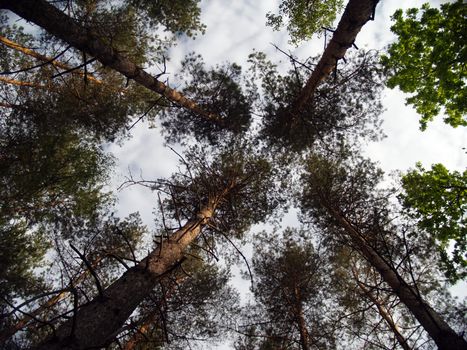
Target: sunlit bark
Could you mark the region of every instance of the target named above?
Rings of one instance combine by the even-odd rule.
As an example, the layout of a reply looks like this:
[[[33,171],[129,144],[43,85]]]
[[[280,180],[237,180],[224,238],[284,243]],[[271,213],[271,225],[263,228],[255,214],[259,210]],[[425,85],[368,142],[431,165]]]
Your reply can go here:
[[[13,79],[6,78],[4,77],[0,77],[0,82],[7,84],[19,86],[23,86],[30,87],[39,88],[44,89],[42,88],[47,88],[46,86],[30,82],[17,80]]]
[[[68,71],[72,74],[76,74],[85,77],[86,75],[86,79],[97,84],[103,83],[98,79],[89,74],[86,74],[80,70],[71,70],[72,67],[50,57],[41,54],[31,49],[25,47],[2,36],[0,36],[0,42],[6,46],[16,50],[41,61],[49,63],[54,66]]]
[[[350,0],[347,5],[336,30],[335,30],[331,40],[327,46],[321,58],[300,94],[292,106],[292,114],[299,115],[307,103],[313,96],[319,84],[326,79],[329,75],[336,67],[337,62],[344,57],[346,52],[353,44],[357,35],[361,29],[372,16],[375,8],[379,0]]]

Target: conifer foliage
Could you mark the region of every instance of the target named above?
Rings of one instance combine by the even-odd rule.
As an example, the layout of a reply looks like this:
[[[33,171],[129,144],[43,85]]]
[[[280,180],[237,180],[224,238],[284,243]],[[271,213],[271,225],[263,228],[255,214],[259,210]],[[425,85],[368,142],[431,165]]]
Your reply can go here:
[[[451,297],[445,283],[465,279],[465,173],[451,172],[439,163],[427,171],[420,165],[402,177],[401,189],[384,186],[384,174],[374,162],[359,155],[366,142],[380,140],[383,84],[417,94],[409,99],[423,116],[422,126],[444,107],[451,125],[463,125],[463,75],[465,6],[460,0],[436,9],[409,10],[406,20],[398,10],[392,30],[401,37],[381,59],[378,52],[355,49],[355,38],[368,21],[375,20],[378,0],[321,1],[281,0],[278,12],[268,14],[268,24],[277,30],[285,24],[294,45],[329,26],[343,8],[343,13],[328,43],[321,56],[302,60],[289,53],[290,69],[284,70],[262,52],[250,53],[247,68],[229,61],[210,66],[196,53],[187,54],[174,81],[168,81],[166,67],[171,47],[205,33],[200,0],[0,0],[0,346],[5,349],[205,349],[213,343],[228,340],[236,350],[321,349],[419,349],[466,350],[465,305]],[[121,219],[110,181],[115,161],[107,146],[133,136],[133,128],[143,121],[159,128],[179,160],[178,170],[168,177],[155,179],[129,174],[118,190],[138,188],[152,193],[155,223],[145,226],[140,217],[141,203],[132,203],[133,213]],[[250,283],[250,294],[235,291],[241,283],[232,278],[240,263]],[[279,229],[288,209],[298,213],[298,227]],[[15,24],[12,15],[29,22],[34,30],[25,30]],[[147,149],[146,156],[163,168],[163,161]]]

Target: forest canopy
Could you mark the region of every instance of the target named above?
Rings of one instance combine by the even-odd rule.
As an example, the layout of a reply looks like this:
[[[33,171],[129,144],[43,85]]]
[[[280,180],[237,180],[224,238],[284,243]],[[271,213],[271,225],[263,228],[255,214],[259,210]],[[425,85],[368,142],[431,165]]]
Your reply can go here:
[[[466,295],[454,296],[451,287],[466,280],[466,218],[467,182],[463,149],[456,140],[465,136],[465,51],[465,5],[460,1],[397,10],[389,29],[389,10],[374,0],[324,1],[283,0],[277,3],[212,4],[204,1],[88,0],[0,0],[0,349],[233,349],[237,350],[322,349],[467,349]],[[387,87],[414,94],[407,99],[421,116],[422,129],[437,114],[457,129],[433,125],[439,138],[422,135],[409,122],[411,112],[400,99],[388,105]],[[398,172],[385,164],[381,159],[398,158]],[[399,37],[389,44],[389,30]],[[274,34],[273,46],[265,38]]]

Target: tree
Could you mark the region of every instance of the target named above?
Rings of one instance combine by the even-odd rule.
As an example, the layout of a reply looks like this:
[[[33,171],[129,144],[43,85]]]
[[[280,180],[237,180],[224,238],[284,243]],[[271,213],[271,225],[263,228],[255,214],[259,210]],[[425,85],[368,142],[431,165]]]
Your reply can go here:
[[[70,303],[70,298],[75,302],[84,303],[94,292],[97,283],[105,285],[120,272],[120,268],[125,261],[132,261],[137,246],[146,230],[137,214],[133,214],[123,220],[113,217],[110,204],[91,217],[81,216],[77,213],[70,214],[63,212],[64,216],[57,222],[52,223],[40,222],[40,236],[34,232],[29,235],[48,243],[48,254],[51,262],[43,266],[45,270],[42,275],[47,284],[38,289],[19,307],[10,306],[8,316],[4,318],[5,324],[0,333],[0,344],[7,343],[15,343],[23,347],[30,346],[45,334],[44,328],[53,327],[49,319],[55,319],[65,312]],[[28,260],[23,257],[25,264],[17,264],[21,266],[27,266]],[[17,236],[10,233],[12,238]],[[21,253],[10,250],[16,254]],[[14,337],[20,331],[24,331]],[[8,281],[7,285],[12,283]]]
[[[387,200],[386,196],[374,190],[377,186],[381,173],[371,162],[364,160],[351,161],[347,163],[342,158],[337,161],[329,157],[312,156],[306,164],[306,173],[303,177],[303,188],[301,200],[302,211],[324,229],[328,227],[335,227],[334,234],[338,233],[342,239],[357,250],[380,274],[382,278],[421,324],[440,349],[464,349],[467,342],[449,326],[440,314],[433,309],[422,297],[416,285],[411,285],[398,268],[405,261],[411,264],[411,259],[400,256],[401,252],[394,248],[402,245],[398,242],[397,227],[392,227]]]
[[[34,273],[34,269],[41,265],[43,261],[45,253],[48,247],[48,242],[43,240],[43,236],[39,235],[31,235],[24,224],[20,222],[16,223],[5,222],[5,219],[0,218],[0,263],[2,267],[0,274],[0,310],[2,317],[0,320],[0,325],[2,329],[7,328],[7,314],[11,310],[11,306],[16,298],[27,298],[39,292],[44,282],[41,278]]]
[[[130,325],[132,329],[123,337],[118,337],[125,342],[124,350],[139,349],[152,349],[158,346],[174,349],[184,349],[199,344],[201,348],[205,348],[207,343],[226,335],[225,330],[234,314],[238,312],[237,296],[233,288],[228,285],[229,275],[228,271],[217,267],[215,263],[202,262],[202,257],[207,259],[209,254],[203,254],[202,250],[195,248],[189,251],[194,256],[188,257],[183,263],[183,268],[179,268],[160,280],[150,296],[138,307],[138,315],[132,318]]]
[[[129,0],[128,3],[135,7],[136,11],[140,13],[142,9],[141,17],[147,16],[149,20],[149,24],[152,28],[155,25],[162,25],[167,30],[179,35],[185,34],[191,37],[196,36],[199,32],[204,33],[205,27],[200,21],[200,12],[199,4],[200,0],[192,0],[188,1],[182,0],[171,1],[165,0],[160,0],[156,2],[148,0]]]
[[[433,164],[430,170],[425,170],[419,162],[415,169],[409,172],[402,177],[403,192],[400,196],[403,206],[418,222],[420,228],[430,233],[435,240],[442,255],[442,268],[445,272],[447,277],[453,282],[466,276],[467,272],[467,244],[465,232],[467,228],[467,219],[465,215],[467,208],[467,170],[462,173],[456,171],[450,172],[441,164]],[[454,241],[454,249],[450,258],[449,244]]]
[[[166,139],[170,142],[179,142],[184,143],[184,139],[191,134],[198,141],[207,141],[211,144],[216,144],[228,137],[229,132],[236,135],[243,133],[250,127],[251,113],[251,106],[253,98],[242,86],[242,76],[241,67],[233,63],[220,66],[207,70],[201,56],[190,53],[182,62],[182,69],[178,77],[184,80],[183,95],[198,102],[201,108],[212,111],[221,118],[218,124],[208,120],[200,120],[191,110],[176,108],[168,109],[163,112],[162,121],[163,130],[167,135]]]
[[[388,47],[388,54],[382,57],[382,61],[389,73],[387,84],[390,88],[399,87],[404,93],[413,93],[406,100],[407,104],[413,105],[421,116],[420,123],[420,129],[425,130],[428,122],[441,112],[442,107],[447,115],[444,121],[454,127],[467,125],[467,120],[465,116],[467,109],[467,96],[465,83],[467,76],[465,65],[467,59],[466,30],[465,18],[467,14],[467,6],[462,0],[450,3],[442,4],[440,9],[430,8],[429,4],[424,4],[421,9],[413,8],[407,10],[405,19],[402,10],[396,11],[392,17],[395,22],[391,29],[397,36],[397,41]]]
[[[420,326],[401,304],[397,296],[386,288],[380,274],[366,261],[360,257],[355,249],[346,245],[339,245],[331,249],[329,260],[334,264],[331,270],[333,290],[335,294],[336,304],[340,306],[341,310],[335,318],[340,328],[345,330],[351,344],[360,348],[377,348],[394,349],[399,347],[403,349],[428,348],[433,346],[432,342],[428,342]],[[428,275],[428,280],[434,277],[428,270],[423,272]],[[417,281],[422,286],[420,277]]]
[[[151,75],[141,68],[125,55],[118,50],[106,44],[104,40],[97,34],[91,30],[87,30],[80,25],[75,19],[69,17],[55,7],[49,4],[45,1],[35,1],[25,0],[23,1],[1,1],[0,7],[8,9],[14,12],[23,18],[37,24],[52,34],[63,40],[79,50],[93,56],[97,59],[105,66],[111,67],[128,78],[163,96],[178,105],[193,111],[197,115],[213,122],[217,122],[221,119],[212,112],[206,111],[201,108],[193,101],[188,99],[175,90],[169,87]]]
[[[328,151],[325,156],[312,156],[306,161],[300,201],[304,214],[319,230],[329,254],[343,246],[357,255],[343,285],[347,290],[330,296],[330,266],[319,266],[323,261],[310,242],[289,239],[269,247],[270,236],[261,239],[254,270],[262,283],[256,294],[262,303],[251,310],[266,318],[265,326],[248,324],[244,332],[248,337],[261,336],[263,341],[246,340],[243,348],[276,349],[289,345],[334,347],[336,324],[359,337],[366,330],[377,329],[364,339],[365,345],[376,339],[382,347],[385,340],[402,345],[408,332],[399,331],[396,317],[409,309],[412,314],[403,325],[421,324],[441,348],[465,349],[465,342],[444,319],[450,319],[439,301],[436,312],[430,305],[433,294],[441,289],[430,269],[438,260],[425,258],[432,254],[428,232],[414,233],[414,220],[391,213],[387,192],[376,190],[380,173],[369,161],[351,161],[338,155],[363,134],[377,136],[378,96],[381,85],[381,71],[371,56],[360,55],[339,74],[337,64],[354,41],[359,29],[372,17],[377,1],[351,0],[324,55],[304,85],[309,67],[290,57],[295,69],[282,77],[261,54],[254,58],[251,81],[242,79],[240,67],[232,63],[209,68],[193,55],[185,61],[182,94],[161,81],[162,74],[151,76],[140,67],[155,61],[162,64],[163,48],[150,48],[150,26],[188,36],[203,28],[199,21],[198,1],[153,1],[139,0],[107,1],[81,0],[49,3],[43,0],[0,0],[0,5],[44,28],[37,41],[20,33],[2,33],[10,49],[0,51],[0,60],[9,78],[2,79],[2,127],[7,133],[1,155],[8,169],[4,192],[7,200],[4,224],[20,242],[17,249],[21,258],[26,248],[35,250],[16,271],[27,278],[42,255],[40,247],[22,244],[31,232],[7,227],[14,220],[25,222],[29,230],[39,226],[53,244],[55,263],[47,280],[51,286],[33,285],[44,292],[15,306],[12,298],[32,295],[31,290],[17,292],[21,283],[6,285],[9,301],[4,308],[10,317],[27,311],[30,317],[6,321],[15,330],[26,321],[26,329],[12,338],[11,346],[35,346],[40,349],[120,347],[119,340],[129,347],[160,347],[175,337],[211,336],[216,315],[203,303],[206,299],[233,308],[224,286],[226,275],[219,276],[206,266],[194,281],[183,280],[189,255],[231,259],[232,249],[252,224],[261,222],[282,203],[287,190],[303,154]],[[158,192],[158,214],[162,229],[153,236],[153,244],[136,249],[134,243],[143,232],[129,219],[128,226],[100,216],[103,204],[100,159],[107,159],[97,142],[113,140],[129,125],[131,113],[155,113],[164,109],[164,121],[169,140],[191,143],[190,135],[202,143],[181,160],[184,170],[169,179],[151,181],[130,179],[126,185],[139,184]],[[362,318],[354,328],[340,321],[339,314],[328,322],[330,304],[340,311],[346,307],[336,302],[339,296],[349,301]],[[259,128],[246,131],[254,111],[264,117]],[[232,143],[225,130],[254,140],[254,146],[245,146],[238,136]],[[257,149],[271,157],[279,169],[258,155]],[[25,191],[15,169],[26,174]],[[326,330],[326,337],[317,336],[316,325]],[[334,68],[336,80],[325,79]],[[275,177],[279,171],[288,175],[286,179]],[[373,308],[373,313],[360,311],[360,307]],[[18,213],[12,205],[27,208]],[[74,48],[64,49],[61,40]],[[137,334],[146,334],[147,344]]]
[[[234,151],[230,149],[229,153],[218,154],[209,165],[200,153],[188,155],[190,162],[183,163],[187,166],[187,173],[175,175],[171,181],[159,181],[145,184],[155,189],[159,188],[169,195],[164,205],[164,213],[173,212],[173,223],[179,223],[179,228],[170,231],[166,238],[161,237],[158,246],[133,267],[129,269],[105,289],[99,289],[99,294],[91,301],[78,309],[74,306],[75,318],[64,322],[51,337],[39,345],[36,349],[59,349],[77,347],[85,348],[105,346],[112,342],[120,328],[136,308],[151,292],[160,278],[181,264],[186,250],[202,233],[202,228],[211,228],[214,236],[221,232],[224,237],[240,236],[253,223],[260,221],[274,209],[275,205],[271,199],[272,191],[266,191],[266,187],[270,188],[271,180],[271,170],[268,163],[257,157],[249,149],[250,155],[244,156],[240,150]]]
[[[265,349],[267,343],[276,343],[279,348],[301,349],[302,350],[335,348],[334,329],[329,321],[329,314],[323,317],[333,307],[325,304],[330,300],[327,287],[327,274],[324,261],[303,232],[287,228],[282,235],[277,235],[273,238],[264,232],[254,238],[253,266],[252,266],[254,286],[252,290],[257,304],[249,309],[255,314],[248,316],[238,331],[247,337],[255,337],[259,340],[257,346],[250,349]],[[252,335],[248,333],[252,325],[256,326]]]
[[[250,55],[251,68],[249,72],[252,92],[261,95],[255,100],[257,112],[262,117],[260,133],[260,139],[265,140],[275,151],[280,150],[287,152],[291,150],[298,153],[317,146],[331,149],[336,148],[336,144],[354,143],[361,137],[366,137],[370,139],[379,139],[379,116],[383,110],[379,100],[382,87],[382,79],[375,55],[370,52],[366,53],[361,52],[349,58],[349,63],[337,74],[335,79],[324,82],[315,92],[315,96],[306,104],[304,109],[300,114],[291,115],[291,103],[300,92],[312,66],[316,61],[312,59],[301,65],[294,61],[294,69],[289,71],[285,76],[278,73],[276,66],[266,59],[265,54],[257,53]]]
[[[296,98],[291,109],[292,115],[299,115],[304,109],[306,104],[314,97],[316,89],[321,82],[325,80],[328,76],[336,67],[339,60],[344,58],[346,51],[353,45],[357,35],[366,22],[374,17],[374,13],[378,0],[350,0],[348,3],[330,42],[328,44],[320,59],[306,83],[300,93]]]
[[[54,40],[33,37],[24,33],[21,28],[5,25],[6,18],[2,18],[2,42],[7,44],[0,47],[1,67],[4,73],[15,77],[14,81],[21,84],[12,84],[9,78],[1,85],[2,93],[2,111],[7,121],[3,126],[4,130],[12,130],[11,124],[17,124],[21,119],[28,123],[28,129],[33,127],[42,128],[51,134],[55,131],[58,135],[65,128],[69,134],[72,128],[74,133],[84,132],[89,139],[95,139],[99,142],[120,139],[131,129],[130,123],[133,116],[142,113],[149,121],[160,107],[157,105],[164,105],[160,99],[151,96],[150,92],[136,84],[126,82],[121,76],[110,69],[101,68],[89,63],[85,69],[74,69],[74,65],[80,63],[69,49],[61,50],[57,56]],[[48,51],[41,53],[28,48],[42,46],[44,41],[48,42]],[[67,65],[55,58],[59,56],[67,60]]]
[[[279,30],[284,24],[284,18],[287,18],[287,29],[291,38],[290,42],[296,45],[303,41],[311,38],[313,34],[320,32],[323,27],[330,27],[335,19],[338,11],[342,8],[343,0],[321,1],[289,0],[283,0],[279,6],[279,14],[267,13],[267,25],[272,27],[275,30]]]

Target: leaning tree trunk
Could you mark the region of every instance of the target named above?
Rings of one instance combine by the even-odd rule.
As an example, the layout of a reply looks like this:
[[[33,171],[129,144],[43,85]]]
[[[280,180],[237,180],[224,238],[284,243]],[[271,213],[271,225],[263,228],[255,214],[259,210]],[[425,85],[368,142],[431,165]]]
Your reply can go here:
[[[228,187],[221,195],[212,200],[197,214],[196,218],[189,221],[180,229],[165,240],[135,267],[129,269],[118,279],[93,300],[73,312],[74,316],[59,327],[50,338],[38,346],[35,350],[84,349],[97,349],[106,346],[112,342],[125,322],[142,301],[149,295],[160,278],[174,269],[181,263],[185,250],[199,235],[203,226],[208,224],[218,204],[230,189]]]
[[[352,46],[358,33],[365,24],[371,19],[374,14],[375,8],[379,0],[350,0],[348,3],[330,42],[327,46],[321,58],[300,94],[292,106],[291,110],[293,115],[298,115],[302,112],[304,107],[313,96],[318,85],[327,78],[330,73],[335,69],[338,61],[343,58],[348,48]]]
[[[85,52],[94,57],[104,65],[112,68],[119,72],[129,79],[132,79],[143,86],[163,96],[168,100],[178,105],[191,111],[200,117],[215,123],[222,123],[221,117],[216,114],[206,111],[195,102],[187,98],[177,91],[171,88],[154,77],[138,66],[124,55],[106,44],[92,31],[92,28],[85,28],[80,25],[73,19],[52,5],[43,0],[0,0],[0,8],[8,9],[15,13],[26,20],[32,22],[81,51]]]
[[[390,286],[392,290],[406,306],[437,345],[440,350],[467,350],[467,342],[452,329],[444,320],[427,302],[423,300],[413,288],[397,272],[363,237],[363,235],[337,210],[328,203],[325,198],[320,198],[321,203],[329,213],[339,224],[343,228],[354,244],[365,258],[379,273],[384,281]]]
[[[160,343],[169,343],[168,332],[164,324],[165,322],[163,317],[164,310],[162,310],[162,305],[172,298],[176,291],[176,287],[189,277],[185,274],[179,274],[168,290],[163,291],[158,302],[155,306],[152,306],[152,310],[143,319],[138,325],[136,330],[127,340],[122,350],[134,350],[138,345],[141,342],[148,339],[147,335],[151,329],[151,327],[160,327],[164,332],[164,336],[160,339]]]

